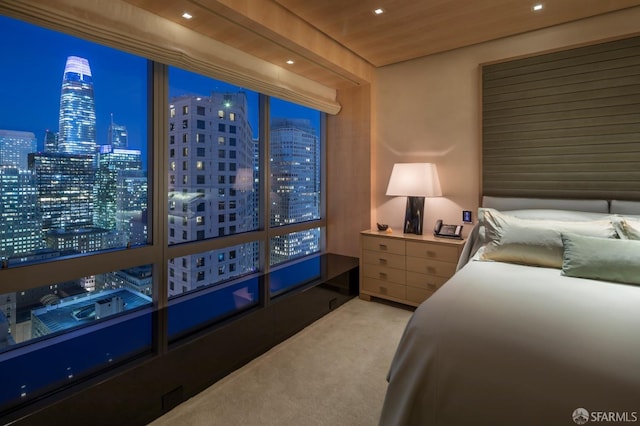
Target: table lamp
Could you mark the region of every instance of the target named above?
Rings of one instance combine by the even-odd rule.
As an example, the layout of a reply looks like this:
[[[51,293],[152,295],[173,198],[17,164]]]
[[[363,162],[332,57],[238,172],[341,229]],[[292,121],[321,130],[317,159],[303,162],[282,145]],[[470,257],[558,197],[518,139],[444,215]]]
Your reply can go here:
[[[386,192],[388,196],[407,196],[404,224],[404,233],[423,234],[423,228],[424,206],[425,197],[437,197],[442,195],[436,165],[432,163],[396,163],[393,167]]]

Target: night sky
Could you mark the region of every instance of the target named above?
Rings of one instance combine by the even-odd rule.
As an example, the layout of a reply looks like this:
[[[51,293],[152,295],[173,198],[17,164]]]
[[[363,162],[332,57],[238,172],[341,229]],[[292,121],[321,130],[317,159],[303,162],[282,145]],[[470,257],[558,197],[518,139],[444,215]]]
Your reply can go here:
[[[67,56],[78,56],[88,59],[92,72],[96,113],[96,135],[98,145],[106,144],[111,112],[114,114],[114,123],[127,126],[129,149],[139,149],[145,152],[147,99],[146,94],[147,63],[146,59],[50,30],[45,29],[0,15],[0,38],[5,41],[0,46],[3,64],[0,71],[0,129],[34,132],[41,149],[45,130],[58,131],[59,104],[62,79]],[[225,91],[238,92],[240,88],[213,79],[170,67],[169,76],[170,96],[185,94],[207,96],[213,91]],[[272,103],[272,117],[310,118],[315,129],[319,128],[319,112],[279,101]],[[248,97],[250,121],[256,138],[258,132],[258,94],[245,89]]]

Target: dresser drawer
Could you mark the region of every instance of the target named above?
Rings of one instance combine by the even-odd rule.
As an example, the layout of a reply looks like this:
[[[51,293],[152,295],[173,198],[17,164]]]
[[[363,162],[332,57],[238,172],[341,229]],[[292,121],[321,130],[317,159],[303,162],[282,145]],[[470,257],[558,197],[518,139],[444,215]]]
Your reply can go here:
[[[409,256],[443,261],[457,263],[459,255],[458,248],[441,244],[408,241],[406,245],[406,255]]]
[[[413,287],[406,287],[406,299],[411,302],[417,304],[421,303],[434,293],[431,291]]]
[[[404,240],[391,238],[377,237],[368,236],[362,238],[363,249],[371,251],[385,252],[394,254],[403,255],[405,254],[405,244]]]
[[[386,266],[365,264],[362,269],[363,269],[363,275],[366,277],[376,279],[382,281],[388,282],[392,282],[404,285],[405,283],[405,270],[392,268]]]
[[[406,288],[404,285],[391,282],[387,282],[375,279],[365,278],[361,284],[361,288],[365,291],[384,297],[386,296],[391,297],[398,299],[405,299],[406,292]]]
[[[373,265],[386,266],[392,268],[401,269],[405,269],[405,257],[401,255],[384,252],[364,250],[363,253],[363,259],[364,263]]]
[[[406,276],[406,285],[412,287],[419,288],[430,291],[435,291],[441,287],[449,278],[439,276],[419,273],[407,271]]]
[[[407,271],[417,272],[422,274],[435,275],[442,277],[450,278],[454,274],[457,265],[454,263],[440,261],[414,257],[407,257],[406,264]]]

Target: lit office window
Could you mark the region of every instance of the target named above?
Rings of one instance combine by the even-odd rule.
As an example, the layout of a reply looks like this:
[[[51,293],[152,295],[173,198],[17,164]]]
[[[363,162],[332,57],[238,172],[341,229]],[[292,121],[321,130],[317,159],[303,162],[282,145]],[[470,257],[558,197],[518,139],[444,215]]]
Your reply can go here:
[[[0,37],[6,40],[19,38],[21,43],[4,43],[3,56],[11,59],[0,66],[0,92],[4,101],[0,105],[0,261],[12,265],[53,260],[57,257],[89,253],[147,243],[148,186],[147,175],[147,60],[142,58],[56,32],[43,29],[5,17],[0,17]],[[29,84],[16,84],[17,76]],[[34,114],[34,99],[39,100]]]

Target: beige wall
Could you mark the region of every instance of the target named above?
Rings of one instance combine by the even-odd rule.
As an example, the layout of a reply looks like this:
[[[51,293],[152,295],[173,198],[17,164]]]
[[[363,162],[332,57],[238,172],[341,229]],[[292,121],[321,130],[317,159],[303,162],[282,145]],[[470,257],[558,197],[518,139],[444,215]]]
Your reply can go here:
[[[586,44],[608,39],[634,35],[640,31],[640,7],[618,12],[452,51],[378,69],[372,97],[375,101],[372,114],[376,118],[373,124],[372,146],[372,202],[371,227],[377,222],[387,223],[397,232],[401,232],[405,199],[401,197],[386,197],[385,192],[393,162],[433,162],[437,164],[444,197],[425,200],[425,230],[431,228],[437,217],[451,223],[461,223],[461,210],[466,209],[476,212],[481,195],[481,95],[480,64],[493,62]],[[467,225],[465,233],[471,229]]]

